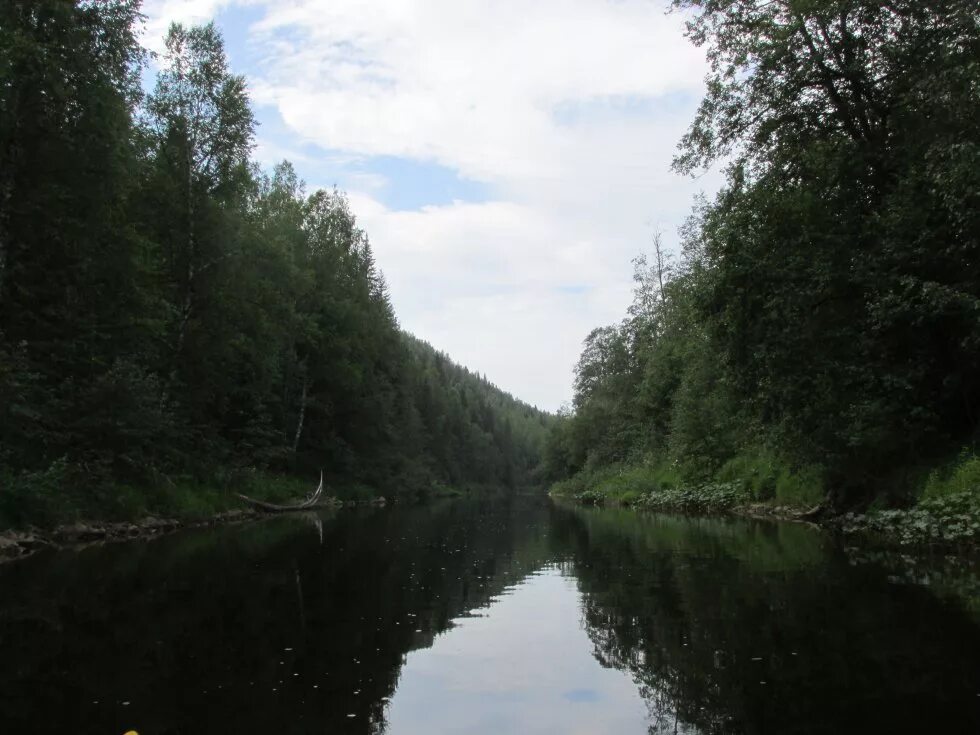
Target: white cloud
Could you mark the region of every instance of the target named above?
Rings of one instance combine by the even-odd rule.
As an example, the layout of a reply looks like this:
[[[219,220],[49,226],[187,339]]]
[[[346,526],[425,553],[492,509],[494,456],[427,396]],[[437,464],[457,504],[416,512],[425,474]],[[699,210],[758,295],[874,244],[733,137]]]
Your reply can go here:
[[[553,219],[549,211],[540,211],[529,205],[503,201],[473,204],[461,202],[414,211],[391,211],[369,196],[353,193],[350,201],[362,227],[369,233],[379,262],[383,265],[402,326],[426,339],[472,369],[484,372],[493,382],[538,405],[555,408],[568,399],[571,373],[585,335],[595,326],[620,319],[630,295],[629,259],[643,244],[630,238],[610,257],[608,234],[600,231],[601,223],[590,224],[583,218]]]
[[[252,153],[252,158],[266,170],[270,169],[285,159],[295,164],[314,161],[311,157],[294,149],[259,135]]]
[[[568,102],[657,96],[699,87],[704,68],[700,53],[681,37],[679,17],[665,16],[661,6],[647,1],[545,0],[499,0],[495,3],[452,1],[294,0],[276,3],[254,30],[266,39],[269,64],[263,81],[287,123],[302,135],[331,148],[435,160],[473,178],[491,181],[561,174],[569,153],[580,143],[576,130],[556,123],[555,107]]]
[[[681,17],[664,14],[666,4],[642,0],[278,0],[246,0],[264,5],[264,15],[250,29],[250,49],[257,57],[249,76],[254,99],[276,108],[295,138],[289,145],[313,142],[334,156],[392,156],[437,163],[485,184],[494,201],[433,206],[409,212],[387,210],[377,199],[388,182],[379,175],[348,179],[353,207],[371,237],[403,325],[518,396],[552,409],[570,397],[571,372],[583,338],[592,327],[620,319],[629,300],[632,257],[647,246],[653,222],[663,223],[670,244],[697,191],[716,187],[717,175],[693,182],[669,173],[670,158],[701,94],[705,64],[701,54],[681,35]],[[161,1],[159,12],[214,13],[234,0]],[[335,176],[326,163],[321,181]]]
[[[245,4],[251,0],[144,0],[142,11],[147,17],[144,36],[144,44],[153,51],[161,53],[164,49],[163,39],[171,22],[177,22],[192,25],[205,23],[212,19],[221,9],[232,4]]]

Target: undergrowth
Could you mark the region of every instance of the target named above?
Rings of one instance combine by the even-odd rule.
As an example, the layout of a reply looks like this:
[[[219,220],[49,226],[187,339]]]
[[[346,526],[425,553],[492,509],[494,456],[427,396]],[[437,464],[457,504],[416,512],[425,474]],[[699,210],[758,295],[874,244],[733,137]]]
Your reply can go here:
[[[803,510],[818,506],[826,496],[820,467],[811,466],[792,469],[766,453],[740,455],[728,461],[709,479],[686,479],[678,469],[644,465],[608,467],[578,474],[553,486],[551,494],[594,505],[620,505],[649,510],[676,510],[707,513],[727,511],[754,503]],[[845,535],[866,537],[882,543],[903,546],[930,545],[948,547],[980,545],[980,456],[964,450],[955,460],[931,472],[918,491],[919,502],[909,508],[887,508],[878,497],[864,513],[848,513],[831,520],[832,525]]]
[[[312,480],[265,473],[254,469],[217,470],[208,477],[176,476],[158,476],[140,485],[91,480],[90,468],[79,468],[59,459],[42,471],[16,473],[0,467],[0,529],[34,526],[45,528],[84,520],[129,521],[151,515],[187,520],[202,520],[226,511],[244,507],[238,493],[275,503],[286,503],[306,496],[315,488]]]
[[[622,505],[650,508],[665,508],[700,510],[724,510],[754,502],[808,509],[822,501],[825,494],[820,467],[790,468],[767,453],[745,453],[732,458],[716,472],[704,478],[695,471],[668,464],[619,465],[581,472],[552,486],[551,494],[588,503]]]

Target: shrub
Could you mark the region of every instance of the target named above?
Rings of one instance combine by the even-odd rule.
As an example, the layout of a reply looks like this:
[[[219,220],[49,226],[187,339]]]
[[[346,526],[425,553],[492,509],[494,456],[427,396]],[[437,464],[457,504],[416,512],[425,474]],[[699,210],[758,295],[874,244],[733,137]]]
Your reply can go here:
[[[676,469],[665,465],[617,465],[592,471],[583,471],[565,480],[555,483],[550,490],[553,495],[574,498],[582,502],[598,504],[610,503],[632,505],[649,494],[662,492],[681,486],[681,478]]]
[[[846,534],[865,535],[906,546],[931,544],[946,545],[963,545],[980,543],[980,493],[964,492],[922,501],[919,505],[909,510],[888,510],[871,512],[860,515],[847,513],[839,522],[840,530]]]
[[[750,493],[752,500],[761,501],[770,500],[775,497],[777,482],[780,472],[779,464],[771,454],[767,452],[748,451],[740,453],[726,462],[717,473],[716,480],[724,483],[737,482]]]
[[[77,516],[80,504],[71,479],[71,468],[67,460],[63,458],[54,461],[44,470],[15,472],[0,469],[0,523],[10,526],[23,526],[31,523],[47,527],[71,520]]]
[[[930,474],[921,495],[922,500],[930,500],[963,493],[975,493],[980,492],[980,457],[964,449],[955,461],[948,466],[934,471]]]
[[[795,471],[784,469],[780,472],[776,482],[775,495],[777,501],[782,504],[800,506],[812,506],[821,502],[825,497],[822,472],[819,468],[811,465],[802,467]]]

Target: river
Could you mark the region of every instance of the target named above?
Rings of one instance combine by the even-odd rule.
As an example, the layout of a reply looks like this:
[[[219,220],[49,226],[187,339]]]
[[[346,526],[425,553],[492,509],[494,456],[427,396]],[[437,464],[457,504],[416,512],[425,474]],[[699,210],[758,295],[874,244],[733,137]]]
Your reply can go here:
[[[980,618],[977,591],[950,585],[931,567],[910,566],[901,571],[874,557],[843,549],[824,533],[800,525],[722,518],[688,518],[558,506],[541,497],[445,502],[420,507],[355,509],[177,533],[164,538],[46,553],[0,567],[0,733],[258,733],[610,733],[980,733]]]

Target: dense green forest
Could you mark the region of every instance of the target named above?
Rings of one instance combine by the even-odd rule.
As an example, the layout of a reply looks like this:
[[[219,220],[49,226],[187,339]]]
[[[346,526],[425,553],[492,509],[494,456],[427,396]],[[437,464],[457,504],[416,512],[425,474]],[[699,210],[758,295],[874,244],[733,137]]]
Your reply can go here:
[[[367,237],[340,191],[307,192],[288,162],[264,174],[250,158],[256,126],[242,77],[231,73],[217,28],[171,26],[152,91],[143,91],[148,58],[137,40],[142,21],[137,0],[43,1],[0,5],[0,521],[5,524],[48,523],[89,514],[129,516],[146,511],[211,513],[233,489],[269,496],[306,490],[322,467],[333,492],[348,496],[412,497],[480,486],[517,487],[530,481],[550,417],[514,399],[400,330]]]
[[[557,492],[593,498],[637,499],[692,486],[704,493],[811,506],[827,498],[834,509],[909,502],[958,490],[980,491],[980,461],[974,457],[980,417],[980,20],[976,3],[963,0],[730,0],[674,0],[692,41],[705,49],[710,65],[705,96],[673,163],[678,172],[695,174],[710,166],[724,167],[725,185],[715,198],[699,202],[682,233],[683,253],[675,259],[656,242],[651,256],[637,260],[635,298],[623,322],[591,332],[577,367],[574,403],[550,439],[546,463]]]

